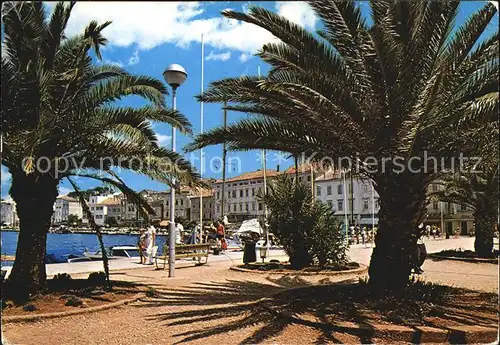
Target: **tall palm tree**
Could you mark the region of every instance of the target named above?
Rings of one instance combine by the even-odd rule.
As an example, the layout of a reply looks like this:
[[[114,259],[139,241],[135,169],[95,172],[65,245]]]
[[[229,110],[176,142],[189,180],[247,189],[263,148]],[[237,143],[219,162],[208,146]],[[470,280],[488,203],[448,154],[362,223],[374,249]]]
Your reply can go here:
[[[2,22],[4,31],[2,54],[2,85],[1,134],[3,138],[2,162],[12,175],[11,196],[15,200],[20,221],[20,230],[15,262],[9,277],[10,286],[21,295],[38,292],[46,279],[45,258],[47,233],[60,181],[71,176],[80,176],[102,180],[118,188],[129,198],[139,204],[141,212],[154,212],[144,200],[130,189],[110,170],[114,167],[129,169],[168,184],[174,176],[180,183],[196,184],[198,176],[187,161],[177,154],[160,146],[149,121],[166,122],[186,133],[191,130],[188,120],[181,114],[166,107],[164,98],[167,93],[166,87],[157,79],[140,75],[135,76],[116,66],[101,64],[95,65],[90,54],[92,48],[97,58],[101,59],[100,48],[107,42],[100,32],[111,23],[90,22],[82,34],[67,39],[64,34],[75,1],[68,4],[60,2],[56,5],[50,18],[46,18],[44,7],[41,2],[9,2],[3,4]],[[140,107],[128,107],[117,104],[117,100],[130,95],[140,96],[151,104]],[[106,172],[112,177],[102,177],[99,172]]]
[[[230,78],[214,82],[200,98],[205,102],[230,102],[229,109],[257,115],[226,127],[213,129],[200,136],[186,150],[192,150],[226,141],[230,150],[249,149],[266,149],[309,154],[316,153],[316,158],[331,157],[336,161],[340,157],[350,157],[364,161],[368,157],[376,158],[377,164],[361,165],[360,172],[373,179],[380,198],[379,227],[369,270],[371,286],[380,290],[405,288],[411,269],[411,253],[416,244],[418,230],[416,226],[424,217],[427,186],[437,172],[434,167],[415,173],[398,167],[403,162],[415,171],[425,163],[409,158],[431,156],[438,158],[455,157],[461,152],[468,154],[467,144],[446,134],[458,126],[465,126],[472,121],[495,121],[498,107],[498,32],[484,39],[483,34],[496,12],[495,5],[487,4],[458,28],[454,25],[460,3],[455,1],[398,1],[376,0],[370,1],[372,25],[368,24],[355,1],[316,0],[309,3],[320,20],[321,30],[313,33],[266,9],[253,7],[246,14],[225,9],[222,14],[226,17],[254,24],[267,30],[280,40],[264,45],[257,55],[272,66],[266,77]]]
[[[483,126],[480,133],[475,132],[462,134],[472,141],[477,149],[477,153],[483,162],[478,168],[452,173],[444,173],[436,179],[435,183],[441,187],[437,190],[429,193],[431,199],[468,206],[473,212],[475,223],[475,239],[474,246],[476,254],[480,257],[488,257],[492,256],[494,232],[498,219],[499,177],[498,138],[499,134],[498,129],[490,126]],[[471,166],[477,162],[470,162]]]

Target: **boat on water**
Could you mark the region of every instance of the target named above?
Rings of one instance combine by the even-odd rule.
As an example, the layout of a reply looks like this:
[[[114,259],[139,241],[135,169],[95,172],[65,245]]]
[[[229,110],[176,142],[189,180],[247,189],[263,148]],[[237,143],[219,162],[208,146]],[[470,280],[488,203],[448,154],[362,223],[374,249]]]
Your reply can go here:
[[[131,245],[122,245],[118,246],[111,246],[107,252],[108,259],[127,258],[134,258],[139,257],[140,254],[137,246]],[[102,253],[100,249],[94,252],[90,252],[86,247],[82,255],[77,255],[69,254],[67,262],[69,263],[89,261],[97,261],[102,260]]]

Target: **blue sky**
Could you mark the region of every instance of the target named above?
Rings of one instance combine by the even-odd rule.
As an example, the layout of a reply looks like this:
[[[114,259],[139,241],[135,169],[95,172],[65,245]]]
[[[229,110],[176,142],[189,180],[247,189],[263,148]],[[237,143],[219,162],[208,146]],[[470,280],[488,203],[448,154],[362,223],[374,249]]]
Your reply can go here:
[[[102,32],[110,41],[102,54],[105,61],[121,65],[131,73],[147,75],[162,79],[162,73],[166,66],[172,63],[182,64],[189,76],[184,84],[178,89],[177,108],[186,115],[192,123],[195,133],[200,132],[200,105],[193,97],[201,92],[201,36],[203,32],[205,44],[204,79],[205,90],[210,82],[227,77],[236,77],[244,75],[256,75],[259,65],[262,74],[267,73],[268,67],[253,55],[263,44],[273,39],[271,34],[255,26],[223,18],[219,11],[228,8],[245,12],[250,4],[258,5],[277,12],[295,22],[310,29],[318,28],[318,20],[305,2],[226,2],[206,1],[202,2],[77,2],[68,26],[68,35],[80,33],[85,25],[92,19],[102,22],[112,20],[112,24]],[[233,166],[228,166],[228,177],[260,168],[259,152],[245,152],[229,153],[229,156],[238,156],[240,160],[235,160]],[[136,190],[147,189],[161,190],[167,187],[150,179],[130,172],[121,172],[122,176],[129,185]],[[222,111],[220,105],[204,104],[205,130],[222,125]],[[485,2],[468,2],[463,4],[456,23],[462,23],[469,14],[483,6]],[[285,160],[283,155],[268,153],[268,168],[275,169],[278,163],[284,169],[292,164],[292,160]],[[156,123],[154,127],[162,144],[170,148],[170,126]],[[2,198],[7,194],[11,179],[2,165]],[[221,146],[216,146],[203,149],[207,161],[214,156],[221,156]],[[187,137],[177,134],[177,150],[181,149],[191,140]],[[220,178],[222,173],[212,170],[206,163],[204,176]],[[94,187],[97,183],[82,178],[77,181],[84,188]],[[141,105],[143,100],[134,97],[123,101],[130,105]],[[246,115],[231,112],[227,115],[230,123]],[[63,182],[59,191],[64,194],[70,191],[68,183]],[[367,2],[361,2],[362,10],[367,16],[369,8]],[[241,162],[241,170],[237,171],[237,162]],[[52,7],[52,3],[46,3],[49,11]],[[199,159],[194,165],[200,169]],[[194,156],[199,157],[199,152],[195,152]],[[169,96],[167,104],[172,104]],[[488,30],[493,32],[496,26]]]

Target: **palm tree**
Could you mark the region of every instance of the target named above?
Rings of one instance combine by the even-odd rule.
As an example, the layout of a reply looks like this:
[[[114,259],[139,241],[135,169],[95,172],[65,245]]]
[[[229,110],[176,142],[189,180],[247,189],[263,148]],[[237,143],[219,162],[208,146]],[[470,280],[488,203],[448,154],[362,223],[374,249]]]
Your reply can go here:
[[[430,199],[453,203],[467,206],[472,210],[475,221],[475,241],[474,246],[477,257],[491,257],[493,249],[493,241],[495,228],[498,220],[499,176],[498,144],[494,141],[498,139],[498,128],[492,130],[488,133],[487,128],[483,128],[482,132],[479,136],[475,133],[469,134],[465,133],[469,140],[473,141],[484,162],[480,168],[463,172],[451,173],[445,173],[438,177],[435,183],[442,188],[429,194]]]
[[[196,184],[198,176],[187,161],[177,154],[158,145],[157,137],[151,127],[150,120],[168,123],[186,133],[191,130],[188,120],[181,114],[166,107],[164,98],[167,93],[166,87],[157,79],[141,75],[135,76],[116,66],[105,64],[94,64],[90,55],[92,48],[97,58],[101,59],[100,48],[107,42],[100,32],[111,23],[90,22],[81,35],[66,39],[64,32],[75,2],[57,4],[50,18],[46,18],[44,7],[41,2],[9,2],[3,4],[2,22],[4,33],[2,45],[2,114],[1,133],[3,140],[2,162],[12,175],[11,196],[15,200],[20,221],[20,230],[15,262],[9,277],[10,286],[21,296],[39,291],[47,277],[44,263],[47,233],[60,181],[71,176],[80,176],[100,180],[121,190],[127,197],[138,204],[142,213],[154,212],[141,197],[129,188],[110,170],[114,167],[129,169],[168,184],[174,176],[180,183]],[[117,100],[130,95],[140,96],[151,104],[140,107],[128,107],[117,104]]]
[[[254,24],[267,30],[280,40],[264,45],[257,55],[272,66],[266,77],[229,78],[211,83],[210,88],[199,98],[205,102],[231,102],[227,109],[258,115],[240,121],[225,128],[217,128],[200,135],[186,150],[193,150],[227,141],[230,150],[265,149],[297,153],[316,154],[316,159],[331,157],[336,163],[339,157],[348,157],[367,163],[366,158],[371,156],[370,166],[361,165],[360,172],[373,179],[380,198],[379,226],[369,272],[371,285],[380,291],[401,289],[406,286],[411,269],[411,253],[416,244],[418,230],[416,226],[425,216],[426,187],[438,171],[433,166],[423,170],[425,153],[438,159],[458,156],[460,150],[466,157],[469,152],[467,145],[447,134],[456,127],[496,120],[498,108],[498,32],[485,39],[483,34],[496,12],[495,5],[487,4],[459,27],[454,25],[460,3],[453,1],[370,1],[372,25],[368,24],[355,1],[318,0],[309,2],[321,22],[322,29],[313,33],[264,8],[252,7],[247,14],[225,9],[222,14],[226,17]],[[401,162],[413,169],[398,169]]]

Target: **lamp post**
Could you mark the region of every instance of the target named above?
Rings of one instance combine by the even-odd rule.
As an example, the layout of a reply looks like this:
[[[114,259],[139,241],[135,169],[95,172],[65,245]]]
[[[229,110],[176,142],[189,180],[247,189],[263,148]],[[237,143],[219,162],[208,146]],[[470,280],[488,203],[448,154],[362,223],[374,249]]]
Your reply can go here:
[[[175,188],[174,188],[176,181],[173,177],[170,194],[170,200],[169,245],[169,277],[175,277]],[[176,110],[176,92],[178,87],[183,84],[187,77],[187,73],[183,67],[177,64],[170,64],[163,73],[165,81],[173,88],[172,97],[173,109]],[[176,139],[176,130],[174,126],[172,126],[171,143],[173,152],[176,151],[175,143]]]

